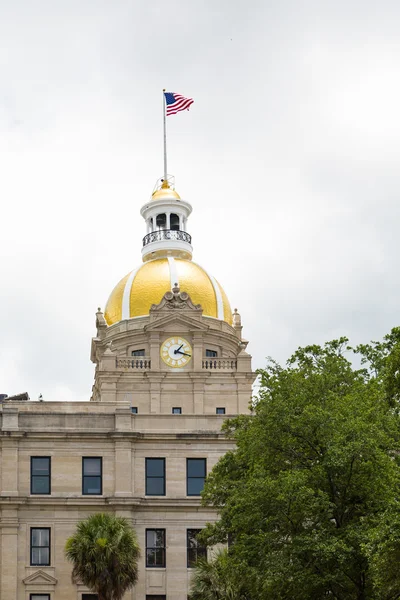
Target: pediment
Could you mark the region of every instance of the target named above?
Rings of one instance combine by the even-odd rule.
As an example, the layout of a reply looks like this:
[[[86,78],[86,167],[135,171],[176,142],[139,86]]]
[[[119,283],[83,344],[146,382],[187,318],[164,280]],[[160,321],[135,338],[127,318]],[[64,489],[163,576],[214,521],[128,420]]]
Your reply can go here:
[[[30,584],[49,585],[53,585],[53,586],[57,584],[58,580],[46,573],[42,570],[39,570],[24,579],[23,582],[26,585]]]
[[[145,326],[144,331],[148,332],[160,330],[165,331],[182,331],[182,332],[195,330],[202,331],[207,331],[210,327],[202,321],[192,317],[185,313],[170,313],[162,316]]]

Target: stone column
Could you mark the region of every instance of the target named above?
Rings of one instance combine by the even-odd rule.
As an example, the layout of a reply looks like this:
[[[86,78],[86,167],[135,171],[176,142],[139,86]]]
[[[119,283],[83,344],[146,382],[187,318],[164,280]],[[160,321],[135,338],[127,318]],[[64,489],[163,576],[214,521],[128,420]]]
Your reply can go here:
[[[16,600],[18,597],[17,587],[18,579],[18,530],[19,526],[18,519],[18,511],[17,507],[9,505],[9,506],[2,508],[1,515],[1,566],[0,589],[0,596],[1,600]]]
[[[161,414],[161,382],[165,375],[153,375],[150,371],[148,375],[150,386],[150,413],[155,414]]]
[[[151,332],[149,336],[150,353],[151,365],[151,371],[159,371],[160,367],[160,336],[159,332]]]
[[[166,215],[166,229],[169,230],[170,230],[170,212],[167,212]]]
[[[204,389],[205,381],[206,377],[202,374],[191,374],[190,376],[193,382],[193,414],[204,414]],[[206,374],[209,375],[209,373]]]
[[[203,333],[193,333],[193,370],[195,371],[202,372],[203,346]]]

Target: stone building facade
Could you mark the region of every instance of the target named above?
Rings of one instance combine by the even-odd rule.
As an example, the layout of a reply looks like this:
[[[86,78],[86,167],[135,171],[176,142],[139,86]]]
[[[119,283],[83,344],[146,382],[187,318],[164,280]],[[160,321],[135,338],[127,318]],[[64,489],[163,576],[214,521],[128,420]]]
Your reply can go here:
[[[142,251],[143,265],[126,276],[112,292],[104,312],[99,309],[96,315],[96,336],[92,339],[91,358],[96,368],[91,402],[33,402],[25,395],[3,399],[1,404],[0,507],[0,600],[87,600],[97,598],[87,588],[71,583],[71,566],[64,557],[65,540],[74,532],[77,522],[96,512],[111,512],[128,518],[136,530],[141,548],[139,582],[125,598],[140,600],[186,600],[193,565],[197,557],[207,552],[196,540],[197,531],[217,518],[213,510],[202,507],[200,495],[205,476],[232,444],[220,431],[223,420],[239,413],[247,413],[254,379],[239,314],[230,310],[228,299],[216,280],[192,260],[191,238],[186,228],[192,206],[180,198],[170,181],[161,181],[142,210],[147,229]]]

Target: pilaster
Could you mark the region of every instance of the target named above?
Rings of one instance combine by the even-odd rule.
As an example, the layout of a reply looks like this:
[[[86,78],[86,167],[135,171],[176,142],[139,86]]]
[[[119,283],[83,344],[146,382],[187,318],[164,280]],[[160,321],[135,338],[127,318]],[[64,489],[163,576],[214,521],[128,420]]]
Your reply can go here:
[[[18,531],[19,527],[18,516],[18,509],[11,506],[2,509],[1,514],[1,567],[0,590],[0,596],[1,600],[16,600],[18,597],[17,589],[18,547]]]
[[[1,496],[18,496],[18,446],[19,438],[2,438],[1,451]]]

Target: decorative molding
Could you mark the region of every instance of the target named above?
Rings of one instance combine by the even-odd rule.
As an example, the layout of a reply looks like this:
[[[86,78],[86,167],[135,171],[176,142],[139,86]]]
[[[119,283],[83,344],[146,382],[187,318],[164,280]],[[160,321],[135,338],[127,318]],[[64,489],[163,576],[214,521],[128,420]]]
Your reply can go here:
[[[198,312],[202,312],[202,308],[200,304],[195,305],[192,301],[188,293],[184,292],[180,292],[179,285],[175,284],[171,292],[166,292],[160,303],[156,305],[154,303],[151,307],[150,311],[160,311],[165,309],[170,310],[176,310],[174,309],[183,310],[181,309],[192,310]]]
[[[22,582],[26,585],[32,585],[30,584],[40,585],[55,586],[58,582],[58,580],[42,570],[39,570],[34,573],[26,577]]]

